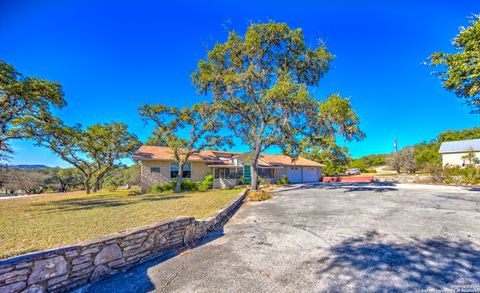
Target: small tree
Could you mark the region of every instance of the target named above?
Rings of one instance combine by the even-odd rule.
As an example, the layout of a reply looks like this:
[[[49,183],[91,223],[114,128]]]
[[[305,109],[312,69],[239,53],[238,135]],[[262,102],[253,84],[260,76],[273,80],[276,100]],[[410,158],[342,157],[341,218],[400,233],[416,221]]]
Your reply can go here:
[[[443,86],[448,90],[454,92],[458,97],[466,100],[468,105],[472,107],[474,113],[480,113],[480,54],[479,50],[480,46],[480,16],[475,16],[471,21],[468,27],[461,27],[459,34],[454,39],[452,43],[457,51],[456,53],[452,53],[436,52],[430,56],[430,64],[436,66],[445,66],[446,70],[437,72],[443,82]]]
[[[25,77],[21,74],[12,66],[0,60],[0,159],[5,158],[12,150],[9,144],[10,140],[25,138],[25,134],[22,127],[21,120],[27,117],[43,120],[48,119],[51,115],[50,106],[60,108],[66,105],[60,84],[44,80],[39,78]]]
[[[83,178],[77,169],[73,168],[54,168],[47,170],[50,177],[47,181],[47,187],[58,192],[66,192],[70,190],[83,184]]]
[[[469,165],[477,164],[479,160],[476,156],[476,154],[473,148],[469,148],[469,149],[466,155],[462,156],[463,161],[464,160],[467,160],[469,163]]]
[[[199,62],[197,71],[193,75],[193,81],[199,92],[206,94],[211,93],[215,102],[225,112],[228,119],[226,124],[243,143],[249,146],[251,153],[248,157],[252,176],[252,189],[258,189],[258,181],[257,170],[260,153],[270,147],[277,146],[294,160],[303,149],[314,146],[324,147],[326,138],[330,141],[335,132],[341,133],[348,139],[362,137],[357,127],[358,119],[350,107],[349,101],[335,94],[324,102],[319,102],[310,95],[309,87],[318,85],[321,78],[328,70],[333,57],[322,43],[313,49],[307,46],[301,29],[292,30],[284,23],[269,22],[249,25],[245,35],[241,36],[234,31],[230,32],[227,42],[216,44],[214,48],[207,53],[207,57]]]
[[[315,147],[306,152],[302,153],[305,157],[314,161],[324,164],[326,166],[322,170],[323,174],[327,176],[335,176],[344,173],[347,169],[348,164],[351,162],[351,158],[346,147],[341,147],[335,144],[334,144],[322,149]]]
[[[200,103],[192,106],[180,109],[163,105],[142,105],[140,108],[140,113],[144,118],[144,122],[153,121],[156,125],[153,134],[157,137],[157,141],[162,141],[167,146],[172,149],[174,158],[178,164],[178,174],[177,183],[175,187],[175,192],[180,193],[184,167],[189,160],[191,156],[197,154],[201,151],[208,148],[218,148],[222,147],[226,144],[232,146],[231,138],[219,135],[219,131],[223,128],[223,124],[220,120],[220,112],[213,104],[207,103]],[[189,133],[183,137],[184,133]]]
[[[413,147],[405,147],[405,148],[391,155],[390,161],[390,165],[399,175],[402,170],[407,173],[413,174],[417,171],[419,166],[415,159],[415,153]]]

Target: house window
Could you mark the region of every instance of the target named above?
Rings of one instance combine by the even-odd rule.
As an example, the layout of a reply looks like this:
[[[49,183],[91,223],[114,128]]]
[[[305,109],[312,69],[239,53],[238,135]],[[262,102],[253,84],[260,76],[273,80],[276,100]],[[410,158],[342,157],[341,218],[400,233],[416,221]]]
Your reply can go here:
[[[243,168],[215,168],[214,177],[214,178],[219,179],[219,178],[226,179],[238,179],[243,176]]]
[[[263,178],[274,178],[274,169],[272,168],[258,168],[258,176],[259,176]]]
[[[182,178],[191,178],[191,164],[189,163],[185,163],[183,167],[183,174]],[[171,178],[178,178],[178,171],[179,167],[178,163],[171,163],[170,167],[171,171]]]
[[[159,173],[161,172],[160,167],[151,167],[150,170],[151,173]]]

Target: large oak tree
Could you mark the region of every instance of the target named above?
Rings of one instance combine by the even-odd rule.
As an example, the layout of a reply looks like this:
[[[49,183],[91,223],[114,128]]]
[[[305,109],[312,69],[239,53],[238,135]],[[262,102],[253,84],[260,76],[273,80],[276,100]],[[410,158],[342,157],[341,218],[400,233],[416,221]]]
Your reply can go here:
[[[446,89],[455,93],[460,98],[464,99],[471,108],[473,113],[480,113],[480,16],[476,16],[470,21],[470,26],[461,28],[459,33],[454,39],[452,43],[456,51],[455,53],[436,52],[430,56],[430,64],[436,66],[444,66],[444,70],[436,72],[440,77]]]
[[[324,101],[318,101],[311,95],[311,88],[318,85],[320,80],[329,69],[333,56],[322,43],[312,48],[307,46],[301,29],[291,29],[284,23],[269,22],[250,25],[243,36],[234,31],[230,32],[226,42],[216,44],[212,50],[208,51],[206,58],[199,61],[197,70],[193,74],[193,81],[199,92],[212,95],[214,101],[226,114],[226,124],[243,143],[249,146],[251,153],[249,157],[252,177],[252,189],[258,189],[257,169],[260,153],[273,146],[281,148],[283,153],[295,159],[302,150],[314,146],[324,146],[336,135],[341,134],[347,139],[359,139],[364,136],[358,128],[358,119],[347,100],[335,95]]]
[[[121,159],[130,157],[138,148],[140,143],[135,135],[128,132],[127,125],[116,122],[92,125],[84,129],[81,125],[67,126],[59,118],[52,118],[45,122],[39,122],[35,119],[31,119],[24,121],[24,127],[29,135],[34,138],[38,145],[46,147],[76,168],[82,174],[84,187],[87,194],[90,194],[93,185],[96,192],[99,188],[99,182],[106,174],[115,168]]]
[[[57,83],[38,78],[24,76],[20,73],[12,66],[1,60],[0,61],[0,159],[7,157],[13,151],[9,143],[11,140],[25,138],[25,134],[23,130],[21,120],[27,118],[33,118],[40,121],[48,119],[52,116],[51,108],[60,108],[66,105],[61,85]]]

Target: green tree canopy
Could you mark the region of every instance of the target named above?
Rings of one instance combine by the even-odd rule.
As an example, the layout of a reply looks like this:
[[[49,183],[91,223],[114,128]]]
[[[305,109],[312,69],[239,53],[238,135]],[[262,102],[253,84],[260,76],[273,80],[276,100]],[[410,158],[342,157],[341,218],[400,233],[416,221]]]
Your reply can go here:
[[[135,135],[130,133],[126,124],[115,122],[110,123],[97,124],[87,127],[84,133],[84,140],[82,149],[92,161],[95,166],[94,181],[94,190],[97,191],[100,189],[100,182],[106,174],[116,168],[121,159],[131,157],[135,151],[139,148],[141,144]]]
[[[346,147],[341,147],[335,144],[329,145],[331,146],[321,148],[315,147],[311,148],[309,151],[305,151],[302,155],[307,158],[314,161],[324,164],[326,166],[322,170],[323,175],[328,176],[334,176],[339,175],[345,172],[349,163],[351,162],[351,158]]]
[[[324,102],[317,101],[310,93],[310,87],[317,86],[320,80],[328,70],[333,56],[322,43],[313,48],[307,46],[301,29],[293,30],[284,23],[269,22],[250,25],[243,37],[234,31],[230,32],[226,42],[216,44],[212,50],[208,51],[206,58],[199,61],[197,70],[192,75],[194,84],[200,93],[212,94],[214,101],[226,114],[227,120],[226,124],[243,143],[249,146],[251,152],[250,161],[252,177],[252,189],[258,189],[257,163],[260,153],[270,147],[275,146],[280,147],[284,153],[295,158],[304,148],[314,146],[323,147],[326,140],[331,140],[333,130],[349,139],[361,138],[363,135],[354,124],[355,119],[348,119],[338,110],[331,107],[350,105],[348,101],[336,96]]]
[[[138,148],[140,144],[135,135],[129,133],[125,124],[115,122],[109,123],[91,125],[85,129],[79,124],[72,126],[66,126],[59,118],[53,118],[45,122],[39,122],[35,119],[24,120],[24,128],[28,130],[29,136],[35,139],[38,145],[46,147],[79,170],[83,176],[84,182],[84,187],[87,194],[91,192],[92,182],[97,190],[99,182],[107,172],[111,171],[121,159],[130,157]]]
[[[466,100],[468,105],[472,107],[474,113],[480,113],[480,16],[475,16],[471,21],[469,27],[461,27],[459,34],[454,39],[452,43],[457,52],[455,53],[436,52],[430,56],[431,65],[438,66],[444,66],[445,70],[437,72],[441,79],[445,88],[450,91],[454,92],[457,96]]]
[[[57,83],[45,80],[40,78],[26,77],[20,73],[12,66],[1,60],[0,61],[0,159],[7,157],[12,151],[9,142],[14,139],[26,138],[23,130],[21,121],[25,118],[32,118],[40,121],[51,118],[51,114],[50,107],[60,108],[66,105],[61,85]]]
[[[175,188],[175,192],[180,192],[183,175],[184,166],[192,155],[197,154],[204,149],[213,148],[219,148],[225,145],[232,145],[231,138],[219,134],[223,127],[220,117],[221,115],[218,108],[213,104],[204,102],[180,109],[176,107],[171,107],[164,105],[142,105],[139,109],[141,114],[144,118],[145,122],[152,121],[156,124],[153,133],[153,140],[171,148],[175,159],[178,163],[178,173],[177,184]]]

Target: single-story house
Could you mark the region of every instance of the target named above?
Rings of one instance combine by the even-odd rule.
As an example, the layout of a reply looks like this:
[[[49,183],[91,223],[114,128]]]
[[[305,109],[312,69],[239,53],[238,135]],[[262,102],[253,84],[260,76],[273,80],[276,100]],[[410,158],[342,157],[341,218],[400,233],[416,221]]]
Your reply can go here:
[[[474,150],[476,157],[480,159],[480,139],[473,139],[469,140],[453,141],[447,142],[443,142],[440,147],[439,152],[442,156],[442,166],[450,165],[455,166],[455,165],[460,166],[464,166],[470,163],[463,158],[469,151]]]
[[[188,178],[194,181],[202,181],[206,175],[211,174],[214,176],[214,188],[232,188],[237,185],[240,178],[250,178],[250,166],[244,162],[250,153],[231,152],[215,150],[202,150],[189,158],[189,162],[184,167],[183,178]],[[295,160],[288,156],[275,154],[261,154],[259,160],[258,175],[267,181],[272,183],[286,175],[290,183],[315,182],[319,182],[322,177],[322,164],[300,157]],[[161,184],[170,181],[178,176],[178,165],[175,160],[172,149],[165,147],[144,145],[134,154],[133,159],[139,161],[141,168],[141,189],[145,192],[153,185],[159,183]]]

